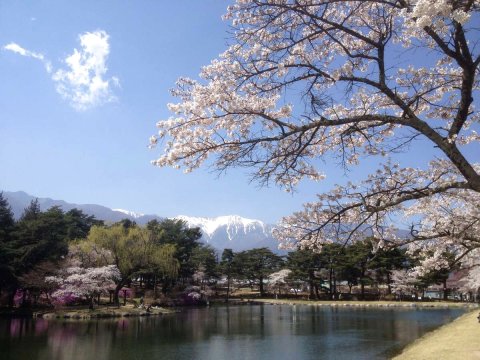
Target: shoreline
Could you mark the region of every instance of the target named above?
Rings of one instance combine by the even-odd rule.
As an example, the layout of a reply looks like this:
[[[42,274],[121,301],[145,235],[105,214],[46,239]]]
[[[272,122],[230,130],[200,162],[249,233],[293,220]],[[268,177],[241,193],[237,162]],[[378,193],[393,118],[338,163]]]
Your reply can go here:
[[[291,306],[300,305],[325,307],[366,308],[404,308],[433,309],[462,308],[467,310],[480,309],[480,304],[472,303],[426,302],[408,302],[386,301],[342,301],[287,299],[272,299],[266,298],[252,299],[244,298],[242,299],[231,299],[228,303],[222,302],[211,301],[211,305],[259,305],[263,304],[272,305],[287,305]],[[178,312],[175,308],[151,308],[149,312],[145,309],[132,307],[127,305],[119,307],[113,306],[105,306],[91,310],[87,308],[67,308],[44,310],[34,310],[28,311],[16,309],[1,313],[1,317],[23,317],[53,319],[94,319],[147,316],[153,316],[171,314]]]
[[[42,310],[22,311],[14,310],[10,313],[6,312],[2,313],[2,317],[10,317],[14,318],[19,317],[28,318],[57,319],[88,320],[91,319],[103,319],[129,317],[144,317],[171,314],[177,312],[173,309],[169,309],[160,307],[156,308],[151,308],[148,312],[146,309],[136,308],[128,306],[122,307],[106,306],[93,309],[93,310],[86,308],[65,308],[54,310]]]
[[[476,310],[471,310],[451,322],[440,327],[426,334],[408,345],[397,355],[392,359],[397,360],[414,360],[418,359],[427,360],[438,360],[442,359],[457,360],[471,360],[480,359],[480,343],[479,339],[480,331],[480,324],[477,318],[478,314]]]
[[[305,305],[314,306],[337,307],[380,308],[406,308],[429,309],[464,308],[466,313],[434,330],[428,332],[421,337],[408,344],[393,356],[392,360],[467,360],[480,360],[480,315],[478,312],[480,309],[480,304],[464,303],[447,303],[437,302],[433,303],[376,301],[371,303],[357,302],[312,301],[300,300],[263,299],[252,300],[253,303],[260,303],[274,305]]]
[[[251,303],[278,305],[300,305],[319,306],[342,307],[371,307],[373,308],[377,307],[423,308],[457,308],[476,309],[480,308],[480,304],[475,303],[435,302],[408,302],[386,301],[343,301],[339,300],[331,301],[303,300],[289,299],[253,299],[249,300],[242,300],[241,302],[247,301]]]

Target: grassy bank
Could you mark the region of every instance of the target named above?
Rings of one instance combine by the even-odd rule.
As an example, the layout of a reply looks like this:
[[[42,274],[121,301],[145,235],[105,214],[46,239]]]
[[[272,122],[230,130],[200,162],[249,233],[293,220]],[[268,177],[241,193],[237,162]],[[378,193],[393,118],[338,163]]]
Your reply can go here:
[[[345,307],[406,307],[429,308],[478,308],[478,304],[466,303],[440,302],[409,302],[387,301],[328,301],[298,300],[296,299],[256,299],[252,302],[271,304],[304,305],[324,306]]]
[[[473,310],[450,323],[441,327],[438,329],[427,334],[406,347],[402,353],[393,359],[398,360],[415,360],[419,359],[426,360],[433,359],[437,360],[442,359],[457,360],[469,360],[480,359],[480,324],[477,319],[478,314],[478,310]]]

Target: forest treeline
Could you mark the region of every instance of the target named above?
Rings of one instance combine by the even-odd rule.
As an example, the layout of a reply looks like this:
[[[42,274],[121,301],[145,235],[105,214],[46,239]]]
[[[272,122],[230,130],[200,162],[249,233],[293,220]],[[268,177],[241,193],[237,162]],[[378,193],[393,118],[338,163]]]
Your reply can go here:
[[[16,221],[8,203],[0,192],[0,301],[3,306],[67,305],[71,303],[88,302],[92,308],[105,295],[113,302],[119,305],[121,296],[131,292],[133,287],[151,292],[154,299],[183,295],[193,301],[215,296],[231,296],[232,288],[247,287],[258,289],[260,296],[302,292],[312,298],[338,299],[340,293],[349,294],[355,292],[360,299],[365,298],[366,289],[382,289],[383,294],[391,294],[395,273],[415,266],[415,262],[400,248],[374,250],[375,241],[368,239],[346,246],[339,244],[325,244],[317,251],[301,249],[289,252],[287,256],[279,256],[266,247],[237,252],[225,248],[221,254],[207,244],[200,242],[201,232],[199,228],[189,228],[184,221],[172,219],[152,220],[145,227],[127,219],[108,225],[76,209],[65,212],[57,206],[41,212],[38,201],[32,201]],[[443,269],[429,274],[414,284],[413,291],[422,291],[431,284],[445,283],[450,271]]]

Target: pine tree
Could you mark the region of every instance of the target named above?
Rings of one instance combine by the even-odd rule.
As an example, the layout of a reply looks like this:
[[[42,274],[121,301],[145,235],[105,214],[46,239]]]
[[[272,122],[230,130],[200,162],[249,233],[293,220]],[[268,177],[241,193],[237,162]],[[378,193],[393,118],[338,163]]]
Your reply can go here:
[[[13,213],[10,206],[9,207],[8,201],[3,197],[3,191],[0,195],[0,243],[8,241],[14,228],[15,222],[13,217]]]
[[[9,293],[9,305],[13,306],[13,296],[17,281],[13,264],[16,257],[16,250],[14,244],[13,232],[15,224],[12,211],[6,199],[4,198],[3,193],[0,193],[0,295],[5,288]]]
[[[37,197],[36,199],[31,201],[28,207],[25,208],[20,220],[23,221],[37,220],[41,212],[39,203]]]

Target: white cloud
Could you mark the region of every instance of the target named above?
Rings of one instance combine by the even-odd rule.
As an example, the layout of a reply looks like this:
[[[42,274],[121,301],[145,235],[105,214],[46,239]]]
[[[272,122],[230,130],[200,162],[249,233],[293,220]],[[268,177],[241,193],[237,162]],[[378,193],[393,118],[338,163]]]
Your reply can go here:
[[[73,53],[64,59],[67,69],[60,69],[53,74],[52,78],[56,84],[57,92],[65,98],[69,100],[71,105],[76,109],[81,111],[104,103],[116,100],[111,88],[119,85],[119,80],[115,76],[109,79],[105,78],[107,70],[106,61],[110,51],[109,41],[109,36],[104,30],[100,30],[93,32],[87,32],[79,35],[79,39],[81,47],[81,50],[74,49]]]
[[[99,30],[94,32],[87,32],[79,35],[80,49],[74,49],[72,54],[66,57],[63,61],[66,65],[66,69],[59,69],[52,74],[52,80],[54,81],[57,92],[64,98],[68,100],[71,106],[77,110],[82,111],[109,102],[117,100],[112,91],[112,87],[119,87],[119,79],[113,75],[111,78],[106,78],[107,69],[106,62],[110,51],[109,40],[109,36],[104,30]],[[4,46],[3,49],[25,57],[30,57],[40,61],[44,64],[45,68],[48,73],[52,73],[52,66],[42,53],[33,52],[24,48],[17,44],[12,42]]]
[[[46,70],[49,74],[52,70],[52,67],[50,61],[46,60],[43,54],[27,50],[17,44],[12,42],[4,46],[3,49],[17,54],[22,56],[29,57],[36,59],[40,61],[44,64]]]

